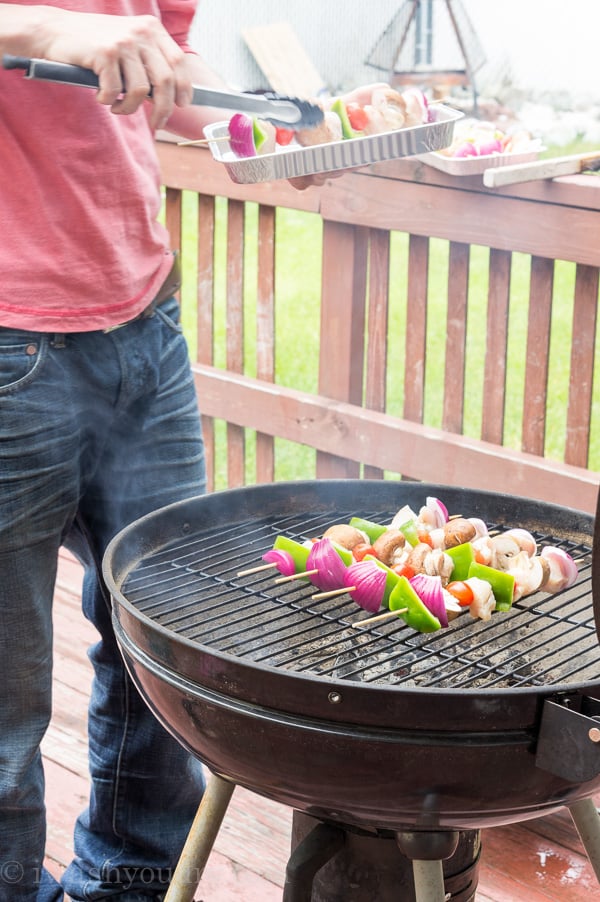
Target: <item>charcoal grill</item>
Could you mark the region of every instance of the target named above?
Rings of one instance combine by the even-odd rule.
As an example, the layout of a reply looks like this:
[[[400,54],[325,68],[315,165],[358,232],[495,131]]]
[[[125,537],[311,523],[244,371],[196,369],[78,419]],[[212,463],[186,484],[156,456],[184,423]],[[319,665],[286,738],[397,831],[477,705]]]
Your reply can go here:
[[[600,653],[595,624],[592,587],[593,517],[577,511],[502,494],[415,483],[362,480],[332,480],[256,486],[194,498],[157,511],[129,526],[113,540],[104,561],[105,577],[112,595],[115,632],[127,665],[138,688],[163,725],[215,774],[183,858],[205,861],[234,784],[243,786],[327,824],[395,835],[414,864],[417,900],[427,902],[445,898],[439,860],[449,856],[456,833],[533,818],[569,806],[597,875],[600,871],[600,831],[591,797],[600,787]],[[398,620],[355,628],[352,623],[368,616],[347,596],[315,602],[313,587],[303,580],[277,585],[271,572],[237,575],[258,562],[279,533],[301,540],[321,535],[328,526],[356,515],[387,523],[404,503],[418,509],[429,494],[440,498],[451,512],[484,519],[493,533],[518,525],[532,532],[540,545],[559,545],[577,561],[580,576],[574,586],[556,595],[537,594],[517,601],[511,611],[483,623],[465,614],[437,633],[419,635]],[[175,902],[192,897],[172,890]]]

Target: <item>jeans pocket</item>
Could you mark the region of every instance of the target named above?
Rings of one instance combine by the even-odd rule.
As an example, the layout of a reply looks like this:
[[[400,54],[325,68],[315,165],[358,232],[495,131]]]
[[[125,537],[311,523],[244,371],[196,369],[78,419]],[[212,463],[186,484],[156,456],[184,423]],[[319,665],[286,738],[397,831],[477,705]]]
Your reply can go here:
[[[160,317],[161,321],[166,324],[169,328],[178,333],[182,333],[182,328],[180,320],[180,304],[176,298],[173,296],[156,308],[156,315]]]
[[[28,384],[34,377],[41,364],[43,353],[47,345],[47,338],[41,334],[25,332],[20,330],[6,329],[0,328],[0,394],[12,392]]]

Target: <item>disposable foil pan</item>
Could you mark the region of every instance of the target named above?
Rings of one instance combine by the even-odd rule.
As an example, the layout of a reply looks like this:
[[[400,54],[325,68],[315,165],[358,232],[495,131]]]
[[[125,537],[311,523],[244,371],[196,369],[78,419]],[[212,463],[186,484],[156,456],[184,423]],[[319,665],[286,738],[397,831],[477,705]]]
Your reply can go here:
[[[441,105],[431,109],[434,121],[425,125],[401,129],[370,136],[361,137],[308,147],[292,144],[285,147],[278,147],[276,152],[249,158],[240,158],[231,150],[228,140],[228,122],[219,122],[205,127],[205,134],[214,159],[224,164],[231,179],[237,183],[245,184],[300,177],[322,172],[350,169],[397,158],[429,153],[449,146],[452,142],[455,122],[464,116],[458,111]]]
[[[438,170],[454,176],[465,176],[481,174],[488,169],[534,161],[538,159],[539,155],[544,149],[540,142],[532,141],[529,147],[525,148],[518,152],[498,153],[475,157],[457,158],[449,157],[437,152],[431,152],[419,157],[426,164]]]

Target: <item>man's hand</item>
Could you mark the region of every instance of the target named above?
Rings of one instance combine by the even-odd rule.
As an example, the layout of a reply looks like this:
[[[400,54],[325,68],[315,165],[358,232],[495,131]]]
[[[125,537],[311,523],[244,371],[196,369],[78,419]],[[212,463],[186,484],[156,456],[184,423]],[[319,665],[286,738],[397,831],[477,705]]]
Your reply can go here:
[[[191,84],[183,50],[177,45],[157,18],[152,16],[122,16],[75,12],[54,7],[0,4],[0,49],[4,52],[79,65],[92,69],[99,77],[98,101],[110,106],[114,113],[132,113],[147,99],[152,87],[151,125],[156,128],[165,124],[175,106],[184,106],[191,101]]]
[[[185,63],[185,54],[170,36],[157,18],[150,16],[135,16],[129,17],[74,13],[68,13],[69,31],[52,37],[48,42],[43,56],[49,59],[76,63],[93,69],[99,77],[100,85],[98,100],[110,106],[113,112],[127,114],[135,111],[147,98],[152,88],[152,110],[149,121],[153,127],[160,127],[166,122],[175,105],[183,106],[191,100],[191,87]]]

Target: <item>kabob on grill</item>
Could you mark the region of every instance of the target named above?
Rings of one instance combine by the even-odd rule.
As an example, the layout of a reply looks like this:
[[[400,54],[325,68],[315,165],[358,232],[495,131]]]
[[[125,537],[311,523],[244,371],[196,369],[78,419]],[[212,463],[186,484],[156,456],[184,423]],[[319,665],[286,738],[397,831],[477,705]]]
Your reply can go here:
[[[496,612],[507,612],[516,600],[539,591],[552,594],[569,587],[577,578],[577,565],[571,556],[561,548],[548,545],[539,550],[535,538],[527,529],[513,528],[492,536],[483,520],[475,517],[451,516],[438,498],[428,497],[418,513],[404,505],[387,526],[353,516],[349,523],[331,525],[319,539],[301,543],[282,535],[277,536],[272,548],[262,556],[266,564],[239,573],[243,575],[271,566],[279,571],[278,583],[299,579],[309,581],[320,591],[311,597],[316,600],[347,594],[363,609],[377,616],[357,621],[354,625],[359,627],[397,615],[418,632],[433,632],[448,626],[451,620],[468,610],[472,617],[486,621]]]

